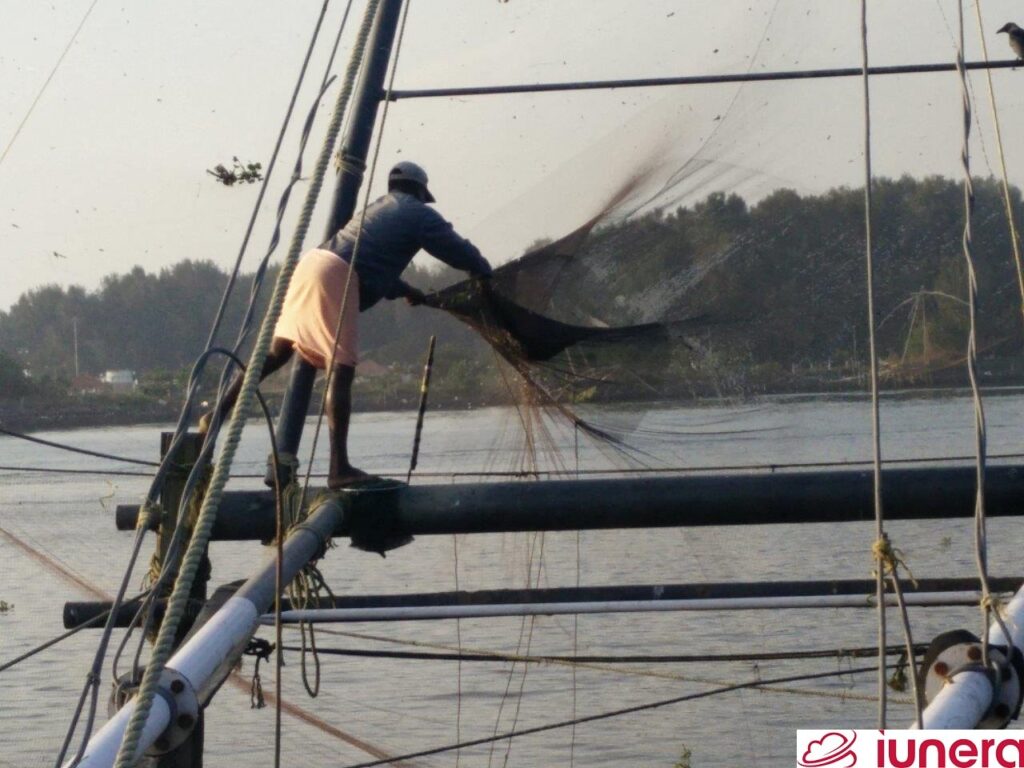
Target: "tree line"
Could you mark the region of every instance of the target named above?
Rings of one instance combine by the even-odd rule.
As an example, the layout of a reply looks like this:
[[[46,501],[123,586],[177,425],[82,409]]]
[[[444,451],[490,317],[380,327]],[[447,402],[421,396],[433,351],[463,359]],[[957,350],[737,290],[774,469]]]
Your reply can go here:
[[[752,204],[734,194],[714,193],[697,203],[600,227],[592,236],[593,242],[616,255],[599,276],[609,295],[647,296],[673,281],[685,287],[662,295],[664,317],[706,315],[712,320],[700,342],[715,349],[718,368],[778,366],[780,370],[849,366],[866,359],[867,317],[865,306],[863,189],[841,187],[811,196],[783,188]],[[7,312],[0,312],[0,389],[13,394],[23,383],[16,371],[27,370],[35,381],[69,379],[74,370],[74,329],[77,325],[79,369],[90,374],[115,369],[176,371],[189,366],[203,346],[228,276],[211,262],[186,260],[152,274],[138,267],[125,274],[106,276],[97,290],[49,285],[26,292]],[[967,272],[961,248],[963,221],[963,185],[948,178],[878,179],[875,186],[874,236],[876,307],[881,357],[929,363],[961,357],[967,341]],[[1017,358],[1024,342],[1020,291],[1000,185],[992,179],[977,179],[973,247],[977,272],[979,348],[987,359]],[[363,316],[360,327],[361,357],[412,371],[418,368],[430,334],[438,335],[442,364],[480,374],[494,359],[471,332],[440,312],[384,301]],[[219,344],[231,346],[248,300],[251,275],[242,277],[228,304]],[[438,288],[460,278],[459,272],[412,267],[404,277],[420,289]],[[271,268],[257,300],[256,316],[261,318],[277,273]],[[1020,190],[1012,189],[1012,205],[1018,221],[1024,223]],[[619,321],[644,320],[641,299],[632,318],[620,311]]]

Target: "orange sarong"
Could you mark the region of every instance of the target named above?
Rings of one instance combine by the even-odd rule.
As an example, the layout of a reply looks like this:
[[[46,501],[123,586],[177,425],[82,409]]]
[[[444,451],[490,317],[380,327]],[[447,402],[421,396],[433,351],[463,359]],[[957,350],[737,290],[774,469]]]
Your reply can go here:
[[[294,271],[274,336],[292,341],[295,349],[303,359],[320,370],[326,368],[334,349],[334,365],[357,365],[359,297],[358,277],[353,274],[349,281],[350,265],[333,252],[322,249],[313,249],[301,257]],[[343,302],[345,315],[335,345],[335,336]],[[348,282],[348,296],[343,300]]]

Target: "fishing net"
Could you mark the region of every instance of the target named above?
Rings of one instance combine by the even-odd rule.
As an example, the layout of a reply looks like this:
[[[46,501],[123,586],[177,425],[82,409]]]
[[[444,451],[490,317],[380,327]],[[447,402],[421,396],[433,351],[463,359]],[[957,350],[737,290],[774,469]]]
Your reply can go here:
[[[431,295],[427,301],[474,329],[515,373],[520,400],[549,410],[598,437],[627,439],[650,409],[675,402],[781,393],[862,392],[868,388],[868,320],[866,304],[862,86],[858,77],[682,87],[645,92],[621,125],[568,160],[528,193],[502,210],[483,239],[488,255],[501,264],[490,281],[466,280]],[[958,165],[961,136],[959,85],[955,73],[878,77],[872,82],[875,171],[874,241],[877,338],[883,388],[966,385],[967,277],[962,255],[963,191]],[[1020,292],[1000,184],[992,175],[992,133],[979,106],[974,134],[976,207],[974,247],[981,295],[978,322],[983,367],[995,381],[1014,375],[1021,343]],[[829,18],[807,3],[781,2],[738,17],[737,38],[749,43],[749,57],[739,71],[764,72],[856,65],[860,58],[856,3],[829,10]],[[918,21],[932,33],[933,49],[951,58],[954,44],[943,5],[923,4]],[[873,24],[884,56],[903,62],[895,12],[878,5]],[[610,403],[634,405],[629,418],[610,416]],[[1011,195],[1018,220],[1024,211],[1016,188]]]

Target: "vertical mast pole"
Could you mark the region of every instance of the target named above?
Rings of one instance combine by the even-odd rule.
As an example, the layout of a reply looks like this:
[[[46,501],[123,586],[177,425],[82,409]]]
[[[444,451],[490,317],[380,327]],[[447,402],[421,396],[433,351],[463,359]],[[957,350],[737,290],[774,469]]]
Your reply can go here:
[[[378,108],[385,95],[384,85],[390,61],[403,0],[381,0],[367,50],[365,62],[357,86],[347,131],[340,150],[340,169],[332,202],[331,213],[324,236],[325,240],[330,238],[349,221],[354,213],[366,166],[366,161],[375,126]],[[278,452],[295,458],[299,446],[315,377],[315,369],[296,354],[277,424]],[[289,475],[283,481],[291,481],[296,463],[286,461],[281,463]],[[273,482],[272,466],[268,471],[267,480]]]

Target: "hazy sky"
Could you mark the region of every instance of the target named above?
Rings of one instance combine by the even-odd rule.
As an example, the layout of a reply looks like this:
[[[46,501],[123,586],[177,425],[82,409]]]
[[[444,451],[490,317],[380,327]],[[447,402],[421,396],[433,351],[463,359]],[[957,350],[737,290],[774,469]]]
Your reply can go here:
[[[98,286],[103,276],[139,265],[152,271],[187,257],[232,264],[256,189],[220,187],[203,171],[233,156],[266,163],[321,1],[126,3],[100,0],[0,168],[0,310],[9,307],[23,291],[47,283]],[[731,188],[754,197],[782,184],[808,192],[861,180],[861,92],[857,79],[769,85],[677,88],[401,102],[391,105],[378,180],[395,159],[413,158],[428,168],[439,209],[499,263],[539,236],[562,234],[586,218],[640,163],[670,167],[695,153],[719,167],[693,193]],[[413,0],[396,82],[400,88],[698,74],[859,64],[859,0],[512,0]],[[948,75],[875,79],[875,153],[878,174],[958,173],[960,103],[956,79]],[[0,0],[0,153],[7,144],[93,0]],[[872,0],[872,63],[951,61],[956,0]],[[1019,180],[1024,168],[1021,71],[995,75],[1012,179]],[[247,265],[251,269],[266,244],[277,197],[295,157],[297,128],[289,134]],[[994,31],[1022,8],[1009,0],[984,0],[985,32],[994,58],[1008,58],[1007,39]],[[974,143],[976,171],[986,175],[996,159],[984,79],[975,75],[982,143]],[[299,108],[309,108],[344,2],[334,0]],[[307,169],[314,160],[337,86],[325,98],[306,158]],[[357,0],[335,71],[341,74],[364,3]],[[968,4],[968,58],[978,58],[978,27]],[[307,244],[321,240],[325,194]],[[293,215],[306,191],[302,184],[293,198]]]

